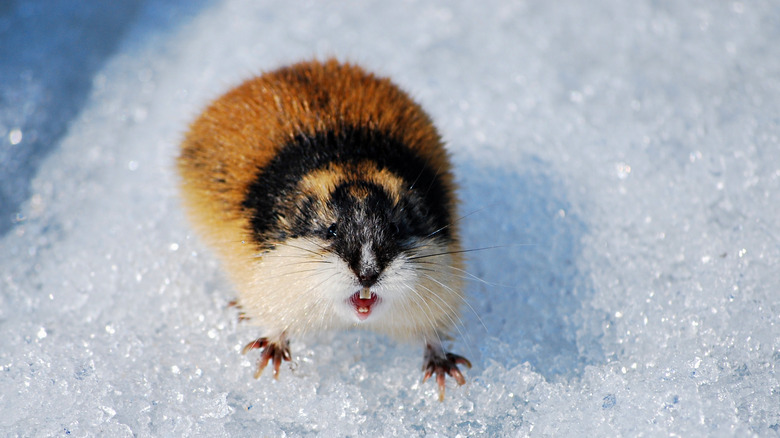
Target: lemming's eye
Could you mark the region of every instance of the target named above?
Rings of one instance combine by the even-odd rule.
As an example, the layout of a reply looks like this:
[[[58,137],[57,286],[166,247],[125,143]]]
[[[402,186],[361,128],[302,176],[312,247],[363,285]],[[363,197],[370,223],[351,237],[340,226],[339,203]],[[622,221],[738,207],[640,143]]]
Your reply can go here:
[[[337,237],[337,224],[335,223],[333,223],[328,227],[327,232],[329,236],[330,237]]]

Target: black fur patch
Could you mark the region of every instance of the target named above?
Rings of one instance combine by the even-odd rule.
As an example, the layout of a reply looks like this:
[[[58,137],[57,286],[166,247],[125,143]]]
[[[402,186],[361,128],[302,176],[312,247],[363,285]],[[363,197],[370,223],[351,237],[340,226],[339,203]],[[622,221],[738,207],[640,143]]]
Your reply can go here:
[[[397,215],[393,203],[381,187],[367,182],[352,182],[342,184],[334,190],[330,203],[332,208],[338,212],[340,218],[336,225],[336,237],[329,247],[345,261],[358,277],[367,270],[380,273],[399,252],[399,244],[398,239],[391,235],[391,225],[396,219]],[[361,259],[363,244],[369,244],[376,260],[374,266],[368,266],[365,260]],[[357,199],[350,195],[349,191],[352,186],[358,186],[370,193],[363,199]]]
[[[406,182],[407,187],[415,185],[415,199],[403,199],[396,210],[403,210],[405,215],[391,224],[387,224],[393,232],[400,230],[408,237],[424,237],[438,230],[436,237],[449,238],[449,220],[448,206],[451,200],[437,174],[437,169],[432,169],[425,160],[401,142],[387,134],[365,128],[345,127],[337,134],[333,131],[320,132],[313,136],[299,135],[281,149],[279,153],[264,167],[258,170],[257,177],[250,186],[243,204],[251,213],[251,230],[257,242],[262,244],[269,239],[278,238],[281,231],[293,234],[305,234],[303,228],[292,230],[279,230],[277,225],[279,218],[289,208],[289,204],[296,196],[295,191],[299,182],[306,174],[326,166],[330,163],[345,164],[356,164],[362,161],[371,161],[380,169],[386,169]],[[312,212],[301,211],[305,216]]]

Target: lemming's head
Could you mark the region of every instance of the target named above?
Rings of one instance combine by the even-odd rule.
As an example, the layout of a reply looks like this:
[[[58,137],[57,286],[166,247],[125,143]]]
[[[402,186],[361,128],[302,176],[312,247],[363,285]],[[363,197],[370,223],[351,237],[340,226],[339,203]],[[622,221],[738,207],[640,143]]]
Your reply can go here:
[[[283,250],[290,263],[282,269],[292,269],[294,263],[309,281],[303,287],[312,289],[308,294],[329,303],[338,317],[350,322],[369,322],[386,317],[402,318],[409,308],[426,305],[420,302],[432,287],[424,284],[447,282],[445,272],[452,263],[446,257],[452,238],[448,206],[451,201],[436,173],[418,159],[405,162],[375,154],[364,158],[353,155],[348,159],[309,158],[321,165],[308,167],[298,161],[291,173],[290,164],[281,163],[282,153],[260,175],[244,205],[253,212],[252,231],[260,248],[278,257]],[[283,176],[275,177],[276,167],[284,171]]]

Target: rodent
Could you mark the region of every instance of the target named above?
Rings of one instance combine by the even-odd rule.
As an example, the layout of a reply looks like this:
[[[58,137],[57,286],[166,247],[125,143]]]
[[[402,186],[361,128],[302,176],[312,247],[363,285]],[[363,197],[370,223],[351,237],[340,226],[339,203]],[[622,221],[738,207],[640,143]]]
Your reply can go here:
[[[358,66],[333,60],[299,62],[250,79],[213,101],[191,125],[184,138],[177,162],[183,203],[194,228],[217,253],[237,290],[242,317],[260,326],[262,336],[246,345],[244,352],[257,348],[262,350],[255,377],[272,361],[276,378],[282,360],[290,360],[289,339],[328,330],[363,327],[401,339],[419,340],[424,346],[423,381],[436,374],[440,399],[444,398],[445,376],[450,374],[461,386],[465,380],[457,365],[472,366],[466,358],[443,350],[442,339],[459,319],[459,308],[465,302],[462,283],[463,258],[456,224],[457,198],[451,163],[438,132],[424,110],[390,80],[367,72]]]

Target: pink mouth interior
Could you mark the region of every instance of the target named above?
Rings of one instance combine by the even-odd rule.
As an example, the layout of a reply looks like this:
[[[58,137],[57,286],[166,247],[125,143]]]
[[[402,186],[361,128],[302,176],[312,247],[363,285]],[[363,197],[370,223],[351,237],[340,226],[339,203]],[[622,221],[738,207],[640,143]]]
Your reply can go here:
[[[350,302],[355,309],[356,315],[360,320],[364,320],[369,317],[372,311],[372,307],[378,301],[378,297],[372,292],[369,299],[360,299],[360,292],[357,292],[350,297]]]

